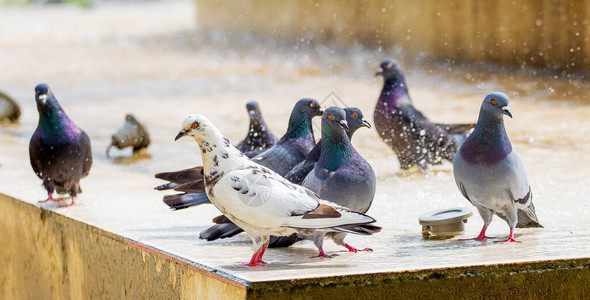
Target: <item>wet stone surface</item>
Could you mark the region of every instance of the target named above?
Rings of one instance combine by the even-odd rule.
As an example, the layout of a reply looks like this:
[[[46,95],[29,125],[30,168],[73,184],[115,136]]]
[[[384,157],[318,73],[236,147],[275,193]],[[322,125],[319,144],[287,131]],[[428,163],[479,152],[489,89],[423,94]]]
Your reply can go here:
[[[482,222],[476,212],[468,221],[464,235],[450,240],[423,240],[417,217],[432,210],[470,205],[460,194],[455,185],[450,162],[422,173],[401,174],[394,154],[379,138],[374,130],[360,129],[353,139],[353,146],[373,165],[378,177],[376,198],[368,214],[376,218],[384,231],[371,237],[349,236],[346,241],[359,248],[372,247],[374,253],[348,253],[328,240],[324,250],[340,255],[330,259],[310,258],[317,254],[312,242],[303,242],[286,249],[269,249],[265,255],[268,266],[249,269],[232,267],[238,262],[248,261],[253,252],[247,235],[213,242],[199,240],[198,235],[218,213],[212,205],[171,212],[161,201],[163,193],[152,189],[163,182],[152,177],[155,172],[176,170],[201,164],[196,142],[185,138],[173,143],[184,116],[198,112],[209,117],[232,142],[237,143],[246,133],[248,122],[245,105],[248,100],[257,99],[269,126],[277,135],[285,131],[291,106],[301,97],[313,97],[321,101],[335,93],[346,105],[361,107],[370,122],[382,81],[372,76],[379,61],[396,53],[359,51],[353,60],[335,54],[328,66],[314,57],[315,51],[283,52],[271,45],[256,45],[249,51],[225,47],[233,43],[224,36],[213,35],[200,45],[191,2],[180,1],[169,4],[107,4],[90,9],[62,6],[1,8],[0,13],[0,67],[3,71],[0,88],[18,101],[23,112],[19,126],[0,127],[0,192],[34,204],[47,196],[29,165],[28,142],[37,123],[37,115],[32,89],[38,82],[47,82],[70,117],[87,132],[92,140],[94,163],[89,176],[81,181],[83,191],[74,207],[62,208],[56,203],[42,204],[46,208],[198,263],[228,272],[247,280],[256,281],[478,265],[571,258],[588,257],[590,246],[590,179],[588,175],[590,163],[590,107],[583,103],[568,101],[566,92],[548,93],[545,86],[558,86],[553,78],[534,79],[537,90],[522,92],[514,88],[514,81],[523,80],[522,86],[533,79],[494,76],[478,82],[458,80],[464,76],[460,67],[450,71],[423,64],[401,63],[407,70],[410,93],[416,106],[434,121],[475,122],[484,95],[497,89],[510,95],[514,118],[505,122],[514,147],[522,156],[532,186],[537,213],[544,229],[516,229],[517,245],[457,240],[478,235]],[[108,159],[104,152],[126,112],[134,113],[150,130],[151,146],[132,157],[131,151],[118,153],[130,158]],[[508,234],[507,224],[496,217],[488,231],[489,235],[504,239]],[[49,12],[54,18],[43,18]]]

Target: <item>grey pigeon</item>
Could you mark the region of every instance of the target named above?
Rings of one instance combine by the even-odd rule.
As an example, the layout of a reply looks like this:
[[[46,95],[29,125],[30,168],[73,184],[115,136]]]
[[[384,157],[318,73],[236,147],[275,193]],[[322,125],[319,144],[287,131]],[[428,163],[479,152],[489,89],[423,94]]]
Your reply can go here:
[[[381,137],[397,155],[401,169],[408,169],[416,165],[420,170],[426,170],[429,165],[441,164],[445,160],[452,161],[455,154],[468,132],[476,124],[436,124],[427,119],[422,113],[413,106],[403,72],[397,63],[392,60],[384,60],[376,74],[384,77],[384,83],[374,114],[375,127]]]
[[[508,106],[509,102],[508,96],[503,93],[495,92],[486,96],[482,104],[477,125],[455,156],[453,167],[456,184],[464,197],[476,206],[484,222],[481,232],[474,240],[482,241],[491,238],[484,235],[495,213],[507,222],[510,228],[509,238],[502,242],[517,242],[514,238],[514,227],[542,227],[539,223],[532,200],[533,194],[521,158],[513,149],[506,133],[503,118],[503,114],[513,118]]]
[[[237,146],[238,149],[249,157],[252,157],[273,146],[277,142],[277,138],[272,133],[265,123],[260,110],[259,105],[256,101],[251,101],[246,104],[246,108],[250,119],[249,127],[247,135]]]
[[[75,124],[65,113],[47,84],[40,84],[35,87],[35,94],[39,118],[39,123],[30,141],[29,149],[31,165],[37,176],[43,180],[43,185],[48,193],[48,198],[40,202],[53,201],[61,201],[53,198],[54,190],[59,194],[67,193],[73,198],[70,206],[75,204],[75,198],[81,190],[79,180],[88,175],[92,162],[92,156],[90,140],[86,133]]]
[[[295,233],[309,235],[319,231],[339,231],[367,235],[380,231],[380,227],[370,224],[376,221],[369,216],[343,208],[321,199],[314,193],[309,190],[291,183],[275,172],[249,159],[229,142],[208,119],[201,115],[190,115],[184,121],[176,140],[184,136],[189,136],[195,139],[201,149],[205,188],[211,202],[232,222],[236,224],[246,232],[252,240],[256,251],[247,266],[266,265],[262,258],[267,248],[270,235],[281,236]]]
[[[320,105],[315,99],[305,98],[298,101],[295,105],[290,116],[289,123],[287,131],[284,135],[274,146],[251,159],[258,163],[269,168],[283,176],[297,164],[305,159],[312,148],[314,144],[314,137],[311,120],[314,116],[321,115]],[[170,182],[154,188],[160,190],[174,189],[185,193],[164,196],[164,202],[173,209],[181,209],[209,202],[205,194],[197,194],[186,191],[182,186],[190,182],[202,185],[203,175],[201,166],[174,172],[157,173],[154,177],[169,181]]]
[[[310,152],[307,158],[302,162],[301,162],[285,175],[285,178],[296,184],[301,184],[308,173],[312,170],[319,159],[321,152],[321,141],[319,141]],[[355,132],[362,127],[372,128],[370,124],[364,117],[360,109],[355,107],[349,107],[344,109],[346,114],[346,118],[349,128],[347,134],[350,140]]]
[[[322,118],[322,151],[320,157],[313,170],[305,178],[302,185],[316,193],[322,198],[357,212],[366,213],[370,207],[375,194],[376,182],[375,174],[369,163],[354,149],[345,131],[347,129],[346,114],[341,108],[333,107],[325,111]],[[345,247],[352,252],[357,252],[357,249],[344,242],[346,232],[327,232],[328,236],[332,237],[337,244]],[[313,239],[319,251],[319,257],[326,257],[322,247],[326,231],[318,231],[306,238]],[[366,250],[371,251],[368,247]]]

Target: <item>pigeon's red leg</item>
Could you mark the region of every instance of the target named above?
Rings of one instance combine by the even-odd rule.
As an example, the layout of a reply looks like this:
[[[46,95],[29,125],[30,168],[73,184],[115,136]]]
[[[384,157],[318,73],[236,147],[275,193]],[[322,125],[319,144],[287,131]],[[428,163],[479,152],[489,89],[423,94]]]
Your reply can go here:
[[[268,264],[262,260],[262,258],[269,244],[268,242],[262,246],[259,254],[256,262],[265,265],[263,264]]]
[[[48,198],[44,200],[38,202],[43,203],[44,203],[48,201],[58,202],[62,201],[58,199],[54,199],[52,196],[52,193],[48,193]]]
[[[268,242],[267,242],[258,249],[253,255],[250,261],[246,266],[253,266],[264,265],[267,263],[262,260],[262,255],[263,257],[264,253],[268,246]]]
[[[358,248],[353,247],[346,243],[344,246],[350,251],[348,252],[353,252],[355,253],[359,251],[363,251],[372,252],[374,251],[370,248],[360,249],[356,249]]]
[[[69,207],[75,205],[75,197],[72,197],[72,202],[68,205],[65,207]]]
[[[319,254],[311,258],[331,258],[335,256],[337,256],[337,254],[327,255],[324,251],[322,246],[318,246]]]
[[[514,242],[518,242],[519,243],[520,241],[515,240],[514,235],[514,228],[510,228],[510,231],[509,238],[505,240],[499,241],[495,241],[498,243]]]
[[[480,233],[477,237],[468,239],[460,239],[460,241],[473,240],[480,241],[484,241],[488,239],[493,239],[493,237],[489,237],[485,235],[486,229],[487,231],[488,224],[484,224]]]

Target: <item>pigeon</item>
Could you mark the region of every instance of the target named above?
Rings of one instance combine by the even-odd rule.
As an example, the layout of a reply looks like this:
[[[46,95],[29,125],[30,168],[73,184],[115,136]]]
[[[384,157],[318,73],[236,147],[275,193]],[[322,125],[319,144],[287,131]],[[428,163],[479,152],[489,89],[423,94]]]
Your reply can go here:
[[[322,118],[322,138],[313,150],[320,149],[321,153],[315,161],[309,164],[313,172],[304,173],[304,181],[296,183],[315,192],[322,198],[333,202],[341,206],[363,213],[368,210],[374,197],[376,182],[375,174],[371,166],[355,151],[350,142],[350,136],[359,128],[363,126],[371,127],[369,123],[363,118],[362,114],[358,108],[343,109],[336,107],[331,107],[324,111]],[[213,240],[230,237],[242,232],[237,225],[233,225],[227,221],[221,223],[214,220],[215,225],[199,233],[202,239]],[[295,234],[290,236],[278,237],[271,237],[269,247],[273,248],[280,247],[287,247],[303,239]],[[324,232],[318,232],[316,237],[312,236],[302,237],[315,241],[320,253],[317,257],[330,257],[324,253],[322,244],[324,236]],[[330,233],[329,237],[333,237],[337,244],[342,245],[354,253],[359,250],[343,242],[346,233]],[[369,247],[363,250],[370,251]]]
[[[48,199],[39,202],[56,201],[61,201],[53,198],[54,191],[60,194],[68,193],[73,199],[69,206],[74,205],[77,194],[81,192],[80,179],[88,175],[92,164],[92,154],[90,140],[86,133],[70,119],[62,108],[48,85],[41,83],[35,87],[35,95],[39,117],[39,123],[30,141],[29,151],[32,168],[39,178],[43,180],[43,185],[48,193]]]
[[[229,142],[205,116],[195,114],[187,117],[183,122],[182,128],[174,140],[177,140],[184,136],[191,136],[198,144],[201,150],[203,163],[204,183],[207,194],[212,203],[224,214],[226,218],[244,230],[252,240],[256,250],[247,266],[266,265],[262,258],[267,248],[270,235],[281,236],[297,233],[309,235],[317,231],[339,231],[367,235],[380,231],[380,226],[370,225],[376,221],[372,217],[344,208],[322,199],[318,195],[307,189],[291,183],[275,172],[249,159]]]
[[[452,162],[454,155],[464,139],[467,132],[476,124],[456,124],[446,125],[433,123],[412,105],[404,75],[399,65],[392,60],[384,60],[376,74],[384,77],[384,84],[374,114],[375,128],[385,143],[389,145],[397,155],[401,168],[406,170],[416,165],[422,172],[430,165],[440,164],[445,160]]]
[[[296,165],[305,159],[313,147],[315,141],[311,123],[311,119],[315,116],[321,115],[320,105],[316,100],[309,98],[303,98],[296,103],[292,111],[289,121],[289,125],[286,133],[274,146],[251,159],[258,163],[269,168],[283,176]],[[179,185],[191,182],[197,182],[203,179],[202,166],[175,172],[158,173],[154,177],[168,181],[170,182],[156,187],[157,190],[162,190],[173,189],[186,193],[180,194],[164,196],[164,202],[173,209],[181,209],[209,202],[205,194],[197,195],[184,190]]]
[[[323,115],[318,101],[310,98],[303,98],[297,102],[290,116],[287,132],[274,146],[262,153],[252,158],[253,161],[261,165],[269,168],[282,176],[286,175],[295,166],[306,158],[315,145],[315,140],[311,121],[313,117]]]
[[[310,152],[305,160],[297,165],[285,175],[285,178],[296,184],[301,184],[309,172],[313,169],[321,154],[321,141],[319,141]],[[360,109],[355,107],[344,108],[346,115],[346,120],[348,124],[349,130],[346,132],[350,141],[351,137],[359,128],[364,127],[371,128],[371,124],[365,119]]]
[[[513,117],[508,107],[509,101],[507,94],[496,92],[486,95],[481,107],[478,121],[474,130],[456,154],[453,165],[454,177],[459,190],[466,199],[476,206],[484,222],[481,232],[474,240],[483,241],[490,238],[485,233],[495,214],[506,221],[510,228],[509,238],[500,242],[517,242],[514,238],[514,228],[541,227],[535,212],[532,192],[521,157],[513,149],[505,130],[503,116]]]
[[[246,108],[249,115],[250,121],[248,133],[246,137],[237,146],[238,150],[246,154],[247,156],[252,157],[273,146],[277,141],[277,139],[268,128],[263,120],[259,106],[256,101],[251,101],[246,104]]]

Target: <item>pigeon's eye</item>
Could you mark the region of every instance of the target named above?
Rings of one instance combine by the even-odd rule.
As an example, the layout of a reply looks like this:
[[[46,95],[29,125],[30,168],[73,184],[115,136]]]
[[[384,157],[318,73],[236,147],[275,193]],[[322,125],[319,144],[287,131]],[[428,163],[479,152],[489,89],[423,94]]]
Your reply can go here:
[[[497,103],[495,99],[492,99],[491,102],[493,105],[496,105]]]
[[[352,116],[353,118],[357,118],[357,114],[355,113],[353,113]]]
[[[194,129],[198,128],[199,124],[196,122],[192,124],[192,128]]]
[[[330,119],[334,119],[334,117],[331,113],[330,115],[328,115],[329,120]]]
[[[310,109],[311,108],[314,108],[315,106],[315,102],[314,104],[313,102],[309,104]]]

